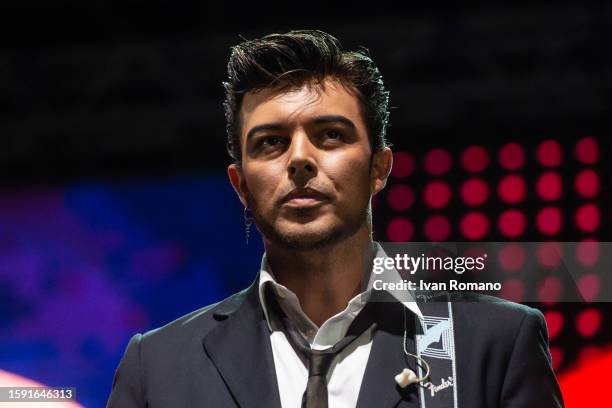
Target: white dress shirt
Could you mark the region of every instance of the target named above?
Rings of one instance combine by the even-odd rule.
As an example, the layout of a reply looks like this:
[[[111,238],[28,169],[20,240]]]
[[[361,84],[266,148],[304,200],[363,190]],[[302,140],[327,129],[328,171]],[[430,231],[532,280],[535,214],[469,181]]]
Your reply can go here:
[[[283,311],[314,349],[325,349],[332,346],[343,338],[352,322],[365,305],[372,289],[368,289],[351,299],[344,310],[328,319],[319,327],[304,313],[294,292],[276,281],[264,254],[262,258],[259,280],[259,295],[270,332],[270,336],[282,408],[300,408],[303,394],[308,380],[308,369],[306,361],[292,347],[280,325],[268,312],[268,308],[264,300],[264,290],[267,285],[272,285],[279,304]],[[336,356],[328,373],[328,404],[330,408],[355,408],[372,344],[372,329],[370,328],[360,335]],[[401,301],[410,311],[420,317],[423,316],[415,302]],[[387,256],[380,245],[375,242],[377,257]],[[397,280],[401,280],[396,270]]]

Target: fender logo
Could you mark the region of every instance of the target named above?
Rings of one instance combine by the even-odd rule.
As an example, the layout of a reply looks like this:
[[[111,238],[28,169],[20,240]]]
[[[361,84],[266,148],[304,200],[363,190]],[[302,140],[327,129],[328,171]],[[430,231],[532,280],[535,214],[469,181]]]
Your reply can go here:
[[[447,380],[443,378],[442,377],[441,382],[439,385],[435,385],[431,382],[428,382],[422,385],[429,390],[431,394],[431,397],[435,397],[435,394],[440,391],[447,388],[455,386],[454,385],[454,378],[450,375]]]

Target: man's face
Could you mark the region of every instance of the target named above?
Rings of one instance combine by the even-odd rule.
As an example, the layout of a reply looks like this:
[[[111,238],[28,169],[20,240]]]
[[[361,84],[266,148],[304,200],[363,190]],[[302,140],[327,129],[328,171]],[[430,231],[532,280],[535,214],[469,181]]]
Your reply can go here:
[[[319,85],[283,91],[267,89],[254,93],[249,92],[244,96],[240,113],[241,133],[242,170],[231,164],[228,170],[229,176],[244,205],[252,209],[257,227],[268,241],[286,248],[301,249],[313,249],[333,243],[352,235],[362,228],[366,228],[371,195],[382,189],[390,166],[390,151],[385,152],[389,168],[380,167],[384,160],[377,158],[370,172],[371,148],[357,97],[338,82],[328,79]]]

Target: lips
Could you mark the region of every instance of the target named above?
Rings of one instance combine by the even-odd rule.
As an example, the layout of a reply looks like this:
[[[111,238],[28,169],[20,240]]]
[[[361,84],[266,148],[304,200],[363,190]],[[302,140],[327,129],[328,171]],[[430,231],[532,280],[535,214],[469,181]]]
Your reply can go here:
[[[306,188],[304,189],[298,189],[294,190],[284,197],[282,204],[287,206],[303,208],[312,207],[316,206],[321,205],[330,199],[324,194],[314,189],[310,188]]]

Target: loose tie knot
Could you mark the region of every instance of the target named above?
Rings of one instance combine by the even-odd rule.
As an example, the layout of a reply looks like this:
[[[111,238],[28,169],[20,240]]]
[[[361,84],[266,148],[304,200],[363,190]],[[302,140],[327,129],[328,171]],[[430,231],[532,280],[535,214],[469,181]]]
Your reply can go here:
[[[311,349],[309,359],[309,377],[318,376],[326,376],[329,369],[336,354],[331,350],[317,350]]]
[[[319,350],[312,349],[308,343],[291,322],[283,311],[274,295],[271,285],[266,288],[266,296],[275,315],[280,321],[288,340],[296,351],[307,357],[309,364],[309,370],[307,386],[302,398],[302,408],[328,408],[327,374],[335,357],[339,353],[370,327],[375,326],[376,316],[374,303],[367,303],[351,324],[344,338],[329,349]]]

